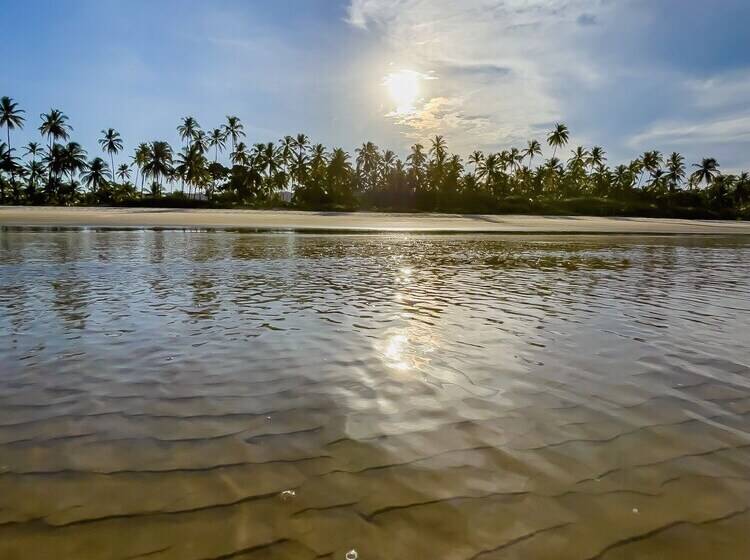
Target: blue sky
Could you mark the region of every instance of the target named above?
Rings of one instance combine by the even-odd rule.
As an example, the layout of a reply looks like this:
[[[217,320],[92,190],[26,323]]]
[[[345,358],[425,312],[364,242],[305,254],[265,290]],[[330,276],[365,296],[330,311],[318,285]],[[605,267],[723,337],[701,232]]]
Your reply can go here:
[[[77,139],[93,154],[100,129],[112,126],[122,133],[129,150],[139,141],[163,139],[179,145],[175,129],[181,116],[194,115],[206,130],[220,124],[227,113],[239,115],[247,127],[248,143],[275,140],[284,135],[305,132],[315,141],[352,150],[366,139],[404,154],[410,144],[443,133],[452,149],[464,155],[476,147],[488,151],[524,145],[527,138],[543,138],[554,121],[565,121],[572,130],[571,144],[604,145],[615,164],[648,149],[683,152],[692,162],[703,155],[717,157],[726,171],[750,166],[750,1],[737,0],[277,0],[273,2],[145,0],[0,0],[0,13],[14,26],[3,25],[3,68],[0,94],[14,97],[27,111],[28,123],[17,142],[33,139],[39,113],[55,106],[69,115]],[[420,88],[409,112],[398,112],[383,79],[400,70],[412,70]]]

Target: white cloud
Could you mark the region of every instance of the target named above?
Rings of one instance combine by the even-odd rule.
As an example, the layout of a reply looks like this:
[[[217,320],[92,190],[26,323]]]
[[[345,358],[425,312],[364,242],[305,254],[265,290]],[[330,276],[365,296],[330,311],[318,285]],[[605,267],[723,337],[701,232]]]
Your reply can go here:
[[[629,142],[630,146],[636,148],[657,144],[680,145],[701,145],[719,143],[729,143],[750,142],[750,114],[739,114],[719,119],[706,119],[686,121],[677,121],[657,123],[645,131],[631,138]]]
[[[432,84],[419,113],[405,118],[399,116],[396,120],[407,139],[422,139],[439,131],[445,134],[453,150],[465,152],[478,146],[490,149],[511,143],[520,144],[532,136],[537,136],[553,122],[565,117],[558,90],[561,85],[586,89],[595,88],[601,81],[601,71],[574,38],[589,32],[610,12],[610,2],[602,0],[352,0],[348,10],[348,22],[381,38],[387,51],[398,65],[422,72],[433,72],[439,79]]]
[[[750,111],[747,106],[750,95],[750,72],[745,70],[720,73],[704,79],[685,78],[676,88],[675,95],[681,102],[680,117],[656,121],[627,140],[627,146],[639,150],[655,148],[683,150],[696,158],[706,155],[719,158],[734,170],[745,169],[750,166]]]
[[[697,80],[689,80],[686,84],[688,92],[693,98],[697,107],[706,109],[725,108],[732,106],[745,107],[750,101],[750,71],[744,69],[739,71],[724,73],[707,79]]]

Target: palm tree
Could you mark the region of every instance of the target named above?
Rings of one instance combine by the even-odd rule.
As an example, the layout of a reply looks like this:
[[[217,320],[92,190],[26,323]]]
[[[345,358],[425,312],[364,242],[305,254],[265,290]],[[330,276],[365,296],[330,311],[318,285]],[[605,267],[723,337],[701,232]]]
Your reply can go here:
[[[555,128],[548,136],[547,141],[550,146],[553,147],[553,152],[552,159],[555,158],[557,149],[565,146],[569,139],[569,131],[566,125],[561,123],[556,123]]]
[[[430,153],[433,157],[435,161],[438,165],[442,165],[446,157],[447,151],[447,146],[443,136],[437,134],[432,140],[432,144],[430,149]]]
[[[143,173],[153,179],[157,184],[160,191],[162,179],[169,176],[172,171],[173,152],[171,147],[167,142],[161,141],[155,141],[151,143],[148,155],[148,159],[143,168]]]
[[[53,143],[60,140],[67,141],[69,138],[69,133],[73,128],[68,124],[68,117],[58,109],[51,109],[49,113],[42,113],[40,116],[42,123],[39,128],[41,135],[47,137],[49,147],[51,148]]]
[[[485,185],[489,186],[494,184],[496,179],[500,172],[502,165],[500,154],[493,153],[486,156],[483,161],[478,170],[477,177],[479,180],[484,179]]]
[[[17,103],[11,98],[7,96],[0,97],[0,127],[6,126],[7,132],[7,142],[8,150],[11,151],[12,147],[10,139],[10,131],[17,128],[22,130],[25,119],[22,115],[25,111],[19,108]]]
[[[541,156],[542,152],[541,148],[541,144],[536,140],[532,140],[528,142],[527,147],[522,153],[523,157],[529,157],[529,167],[531,167],[533,158],[538,155]]]
[[[131,174],[130,167],[126,164],[122,164],[118,167],[116,175],[119,179],[123,183],[129,180]]]
[[[568,164],[571,169],[582,169],[586,165],[588,160],[589,154],[585,148],[579,146],[575,150],[571,151],[572,157],[568,160]]]
[[[196,142],[189,148],[185,149],[178,155],[175,168],[175,172],[188,184],[190,194],[193,187],[197,188],[205,183],[208,172],[208,168],[205,155]]]
[[[232,152],[235,152],[236,146],[240,138],[245,137],[244,127],[239,118],[235,116],[228,116],[226,118],[226,122],[223,126],[224,131],[231,140],[232,144]]]
[[[365,190],[371,190],[376,187],[380,156],[378,147],[373,143],[368,141],[354,151],[357,155],[356,160],[357,175],[362,182]]]
[[[309,147],[310,141],[309,137],[303,133],[299,133],[294,139],[294,146],[297,151],[296,156],[296,160],[294,163],[295,170],[294,174],[296,183],[301,183],[303,180],[306,167],[306,154]]]
[[[68,173],[71,184],[73,183],[75,174],[84,171],[87,167],[86,152],[78,142],[70,142],[64,147],[63,158],[63,162],[64,172]]]
[[[219,151],[223,151],[226,146],[227,133],[220,128],[214,128],[210,133],[208,139],[208,145],[215,149],[215,157],[214,162],[216,163],[218,159],[218,155]]]
[[[189,116],[182,118],[181,124],[177,127],[177,131],[181,138],[188,146],[196,136],[200,128],[196,118]]]
[[[674,151],[669,157],[666,162],[667,168],[667,173],[666,177],[669,187],[669,192],[674,192],[685,177],[686,172],[684,162],[684,157],[680,154]]]
[[[230,158],[233,165],[246,166],[250,164],[250,159],[248,153],[247,147],[244,142],[239,142],[235,147],[230,155]]]
[[[31,156],[32,160],[28,166],[29,176],[29,181],[31,185],[35,185],[35,179],[39,171],[39,166],[37,165],[36,158],[41,152],[41,149],[38,143],[31,141],[26,146],[26,150],[24,153],[24,157]]]
[[[25,119],[22,115],[25,111],[19,108],[17,103],[11,98],[6,95],[0,98],[0,127],[5,126],[7,130],[7,149],[10,154],[13,151],[10,138],[10,131],[17,128],[22,130]],[[14,166],[10,166],[11,176],[12,182],[15,182],[15,177]]]
[[[703,181],[707,186],[711,184],[720,173],[719,169],[719,164],[715,158],[703,158],[701,163],[692,164],[697,168],[691,175],[691,183],[693,184],[700,185]]]
[[[468,162],[474,165],[474,177],[476,177],[478,169],[484,160],[484,154],[480,151],[473,151],[468,158]]]
[[[261,143],[254,145],[254,158],[258,167],[262,170],[266,172],[266,177],[269,178],[278,171],[280,166],[279,164],[278,151],[272,141],[265,144]]]
[[[151,148],[149,144],[145,143],[140,143],[136,149],[132,157],[132,161],[136,168],[136,179],[135,183],[137,184],[138,180],[138,174],[140,171],[141,177],[141,185],[140,194],[143,195],[143,189],[145,181],[145,174],[143,171],[144,167],[150,158],[150,154]]]
[[[81,176],[84,183],[92,192],[96,192],[104,190],[109,184],[107,178],[107,176],[110,172],[108,165],[102,158],[96,157],[88,163],[86,170]]]
[[[606,153],[602,147],[598,146],[594,146],[591,150],[589,154],[588,163],[591,169],[598,169],[602,167],[607,160]]]
[[[201,154],[205,154],[208,150],[210,146],[210,139],[208,135],[204,132],[202,130],[198,130],[193,139],[191,147],[196,148]]]
[[[323,144],[318,143],[314,145],[310,148],[310,166],[314,169],[320,168],[322,166],[327,165],[327,161],[328,155],[326,148]]]
[[[114,183],[115,178],[114,175],[115,170],[114,161],[114,155],[120,152],[123,148],[123,142],[119,133],[114,128],[109,128],[100,132],[104,135],[99,141],[102,150],[109,154],[111,159],[111,178]]]
[[[656,150],[652,151],[648,151],[644,153],[640,160],[641,164],[641,173],[639,178],[638,185],[640,187],[644,171],[652,175],[660,168],[663,161],[661,153]]]
[[[26,146],[26,150],[24,153],[24,157],[31,155],[32,157],[32,162],[36,162],[36,156],[41,153],[41,149],[38,143],[31,141]]]
[[[65,145],[54,143],[51,148],[46,153],[42,161],[48,171],[50,184],[52,182],[52,178],[59,179],[65,171],[65,160],[66,156]]]
[[[746,172],[742,172],[737,178],[734,191],[734,197],[737,205],[740,207],[744,206],[750,198],[750,173]]]

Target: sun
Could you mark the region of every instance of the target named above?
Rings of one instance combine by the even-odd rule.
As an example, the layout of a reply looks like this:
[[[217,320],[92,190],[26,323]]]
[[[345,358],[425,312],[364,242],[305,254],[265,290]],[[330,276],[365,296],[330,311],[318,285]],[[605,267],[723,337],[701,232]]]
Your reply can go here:
[[[420,92],[420,73],[410,70],[401,70],[391,73],[386,76],[383,82],[387,89],[389,95],[396,107],[395,114],[407,114],[415,111],[415,104]]]

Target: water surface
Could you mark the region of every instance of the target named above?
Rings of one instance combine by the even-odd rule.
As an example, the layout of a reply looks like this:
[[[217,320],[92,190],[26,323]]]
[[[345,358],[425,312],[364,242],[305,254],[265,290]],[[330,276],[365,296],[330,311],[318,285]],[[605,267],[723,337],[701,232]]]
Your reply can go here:
[[[382,234],[378,235],[256,234],[210,231],[0,230],[0,558],[80,560],[341,559],[352,549],[360,559],[691,559],[750,558],[750,241],[740,237],[530,236]]]

